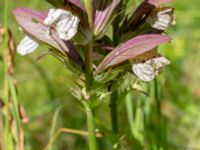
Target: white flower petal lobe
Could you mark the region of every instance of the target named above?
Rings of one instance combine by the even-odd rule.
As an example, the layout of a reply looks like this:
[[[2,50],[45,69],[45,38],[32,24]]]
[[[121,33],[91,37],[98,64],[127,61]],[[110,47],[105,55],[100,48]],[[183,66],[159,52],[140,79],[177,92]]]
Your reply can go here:
[[[29,37],[27,36],[25,36],[21,41],[17,48],[17,52],[21,55],[25,55],[30,53],[34,51],[35,51],[35,49],[40,45]]]
[[[59,9],[50,9],[50,10],[47,17],[44,21],[43,24],[49,27],[54,27],[59,37],[60,38],[64,40],[69,40],[73,38],[77,32],[78,28],[79,20],[80,22],[79,18],[73,15],[72,14],[72,13],[65,10]],[[49,31],[47,31],[47,33],[52,33]],[[50,28],[49,29],[50,31]]]
[[[135,75],[141,80],[145,82],[149,82],[155,78],[159,73],[162,68],[167,65],[170,64],[170,61],[164,57],[156,57],[158,58],[154,58],[146,61],[147,62],[135,64],[132,65],[132,69]]]
[[[175,23],[175,15],[173,11],[174,11],[173,8],[170,8],[164,7],[162,8],[155,8],[150,14],[147,18],[146,20],[148,24],[149,23],[153,28],[160,30],[164,30],[167,29],[170,25],[174,25]]]

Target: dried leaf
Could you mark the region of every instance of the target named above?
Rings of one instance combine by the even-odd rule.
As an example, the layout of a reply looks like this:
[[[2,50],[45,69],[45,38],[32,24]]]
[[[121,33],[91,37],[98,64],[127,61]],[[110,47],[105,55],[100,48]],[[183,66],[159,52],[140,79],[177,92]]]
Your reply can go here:
[[[14,68],[14,60],[16,47],[15,40],[12,33],[10,29],[8,29],[8,37],[7,46],[9,51],[8,62],[7,60],[8,64],[8,74],[11,75],[13,74]],[[7,34],[6,33],[6,29],[1,25],[0,26],[0,38],[4,36],[3,35]]]
[[[140,55],[133,58],[129,59],[130,63],[134,64],[137,63],[142,63],[148,60],[153,58],[161,56],[160,55],[160,53],[159,55],[155,49],[152,50],[148,51]]]

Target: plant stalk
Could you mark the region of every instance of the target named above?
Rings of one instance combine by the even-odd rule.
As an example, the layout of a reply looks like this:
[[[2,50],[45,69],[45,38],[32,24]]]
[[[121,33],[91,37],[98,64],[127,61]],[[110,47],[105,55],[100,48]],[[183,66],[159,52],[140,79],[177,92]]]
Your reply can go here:
[[[83,101],[83,104],[86,110],[87,118],[88,134],[89,138],[88,136],[89,140],[89,150],[97,150],[96,135],[95,131],[94,118],[92,110],[90,107],[89,103],[85,101]]]
[[[116,83],[113,83],[116,81],[112,82],[111,83],[111,84],[109,88],[110,92],[111,90],[110,103],[109,105],[110,109],[110,113],[112,126],[112,130],[114,134],[118,134],[119,129],[118,128],[118,118],[117,107],[118,91],[118,87]],[[114,20],[112,25],[113,27],[113,32],[112,36],[113,40],[113,45],[116,46],[118,45],[118,32],[117,32],[119,27],[119,23],[118,18],[114,18],[116,19]]]
[[[113,86],[111,89],[112,91],[110,99],[110,111],[112,126],[112,130],[114,134],[118,134],[119,129],[118,128],[118,119],[117,110],[117,106],[118,92],[115,86],[115,84],[111,85]]]
[[[85,69],[86,85],[86,89],[88,93],[91,89],[93,78],[93,44],[92,42],[88,44],[87,47],[85,57],[85,63],[86,67]]]
[[[159,94],[159,90],[158,85],[159,87],[158,83],[159,85],[157,78],[155,78],[154,81],[154,98],[156,102],[156,108],[157,122],[157,126],[156,130],[157,129],[156,131],[157,135],[156,133],[157,141],[157,147],[158,149],[162,148],[163,144],[162,146],[162,139],[163,139],[161,131],[161,109],[160,111],[161,107],[161,104]]]
[[[90,94],[91,88],[92,90],[93,76],[93,41],[91,41],[87,46],[85,57],[85,63],[86,67],[85,69],[86,85],[86,89],[88,96],[89,94],[90,100],[83,100],[82,102],[85,108],[87,116],[87,121],[89,144],[89,150],[97,150],[96,137],[94,121],[94,117],[90,103],[91,103],[92,99]]]
[[[134,120],[133,117],[134,119],[133,112],[133,107],[132,98],[132,94],[130,93],[129,92],[126,96],[126,107],[128,118],[129,126],[131,130],[132,135],[134,135]]]

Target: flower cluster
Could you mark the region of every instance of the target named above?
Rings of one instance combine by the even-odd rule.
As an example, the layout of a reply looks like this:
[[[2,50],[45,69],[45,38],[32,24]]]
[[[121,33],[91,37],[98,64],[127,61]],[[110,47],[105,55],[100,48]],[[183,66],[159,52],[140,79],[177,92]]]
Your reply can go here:
[[[34,51],[38,47],[40,43],[44,43],[48,45],[50,49],[54,49],[68,58],[75,64],[81,65],[84,70],[84,58],[82,58],[85,54],[87,44],[91,42],[93,43],[95,54],[101,60],[94,61],[94,72],[97,74],[107,71],[111,71],[124,65],[129,64],[131,67],[134,74],[141,80],[146,82],[150,81],[156,77],[162,68],[170,63],[166,58],[158,54],[155,48],[162,43],[170,41],[171,38],[163,34],[166,29],[175,23],[174,9],[169,7],[162,7],[163,4],[171,0],[144,0],[133,12],[123,11],[128,9],[127,0],[95,0],[90,4],[84,5],[81,0],[47,0],[57,8],[50,9],[48,13],[44,12],[40,12],[25,8],[18,8],[14,10],[15,17],[24,32],[26,36],[19,44],[17,50],[21,55],[25,55]],[[112,34],[110,32],[112,28]]]
[[[57,33],[59,38],[63,40],[68,40],[72,39],[77,32],[79,22],[79,18],[71,14],[71,12],[63,10],[64,9],[50,9],[48,14],[44,21],[43,22],[44,25],[48,27],[48,28],[46,32],[47,39],[51,34],[51,28],[53,28],[55,29]],[[38,42],[37,42],[32,39],[27,35],[25,37],[20,43],[17,48],[17,52],[22,55],[25,55],[32,52],[39,46]]]

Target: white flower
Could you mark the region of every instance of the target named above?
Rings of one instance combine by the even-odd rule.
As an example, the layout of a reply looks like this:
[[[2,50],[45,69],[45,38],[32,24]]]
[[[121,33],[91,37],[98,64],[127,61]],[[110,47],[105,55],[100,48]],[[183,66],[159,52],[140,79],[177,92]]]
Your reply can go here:
[[[49,28],[55,26],[56,31],[58,34],[59,38],[63,39],[64,40],[69,40],[73,38],[77,32],[79,21],[80,21],[79,18],[73,15],[71,14],[73,13],[60,9],[50,9],[47,18],[43,21],[44,25],[48,26]],[[46,32],[50,33],[49,31]]]
[[[143,63],[133,64],[132,69],[135,75],[141,80],[147,82],[149,82],[155,78],[159,73],[162,68],[167,65],[170,64],[170,61],[164,57],[159,57],[155,58],[148,60],[147,61]]]
[[[25,36],[21,41],[17,48],[17,52],[22,55],[25,55],[30,53],[34,51],[35,51],[35,49],[40,45],[29,37],[27,36]]]
[[[164,7],[162,8],[155,8],[150,14],[147,18],[146,20],[148,24],[149,23],[153,28],[160,30],[164,30],[167,29],[170,25],[174,25],[175,23],[175,16],[173,10],[174,12],[173,8],[170,8]]]

